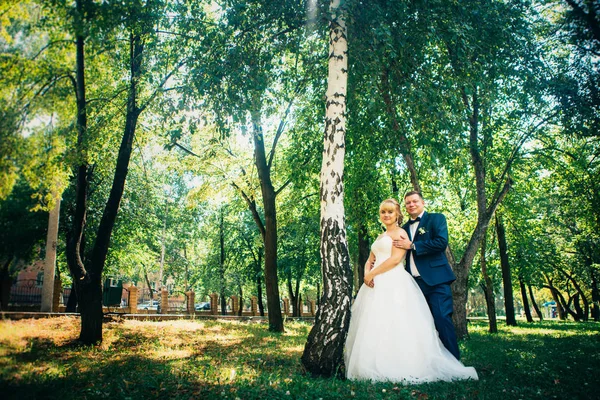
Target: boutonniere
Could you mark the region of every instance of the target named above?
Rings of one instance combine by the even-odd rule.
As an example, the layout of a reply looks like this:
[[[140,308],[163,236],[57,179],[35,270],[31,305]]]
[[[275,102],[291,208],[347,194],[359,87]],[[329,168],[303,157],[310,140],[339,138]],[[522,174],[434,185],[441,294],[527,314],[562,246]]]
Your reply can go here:
[[[420,227],[418,230],[418,233],[421,235],[425,234],[427,232],[425,228],[424,227]]]

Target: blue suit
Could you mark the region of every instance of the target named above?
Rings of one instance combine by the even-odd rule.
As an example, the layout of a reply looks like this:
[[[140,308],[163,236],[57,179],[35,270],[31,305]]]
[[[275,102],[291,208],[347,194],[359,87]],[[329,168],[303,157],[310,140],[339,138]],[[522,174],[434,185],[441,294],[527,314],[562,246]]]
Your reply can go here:
[[[416,280],[420,287],[426,299],[432,313],[435,325],[442,343],[459,360],[460,355],[454,326],[452,320],[453,307],[452,294],[450,285],[456,278],[445,254],[448,243],[448,232],[446,219],[443,214],[424,212],[419,223],[413,239],[410,230],[410,223],[405,223],[403,227],[413,242],[416,250],[409,250],[407,254],[406,269],[410,273],[410,259],[413,259],[420,275]]]

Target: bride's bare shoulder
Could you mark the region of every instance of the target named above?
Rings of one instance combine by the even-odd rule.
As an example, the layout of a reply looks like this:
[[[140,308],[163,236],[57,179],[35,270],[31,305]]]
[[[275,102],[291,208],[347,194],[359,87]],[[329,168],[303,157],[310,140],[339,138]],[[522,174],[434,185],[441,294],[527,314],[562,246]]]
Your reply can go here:
[[[401,228],[400,228],[388,234],[393,238],[391,239],[397,240],[401,239],[408,238],[408,236],[405,230]]]
[[[408,235],[406,231],[402,228],[399,229],[400,233],[400,237],[403,239],[407,239],[408,237]]]

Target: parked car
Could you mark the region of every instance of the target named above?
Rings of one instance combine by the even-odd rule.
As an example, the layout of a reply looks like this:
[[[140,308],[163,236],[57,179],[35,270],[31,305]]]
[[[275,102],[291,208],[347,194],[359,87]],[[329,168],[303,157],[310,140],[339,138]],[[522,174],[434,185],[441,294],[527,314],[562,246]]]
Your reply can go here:
[[[149,310],[155,310],[159,311],[160,309],[160,302],[157,300],[154,300],[150,301],[144,302],[138,305],[138,309]]]
[[[203,303],[199,303],[195,304],[195,310],[197,311],[206,310],[210,310],[211,308],[210,303],[208,302],[201,302]]]

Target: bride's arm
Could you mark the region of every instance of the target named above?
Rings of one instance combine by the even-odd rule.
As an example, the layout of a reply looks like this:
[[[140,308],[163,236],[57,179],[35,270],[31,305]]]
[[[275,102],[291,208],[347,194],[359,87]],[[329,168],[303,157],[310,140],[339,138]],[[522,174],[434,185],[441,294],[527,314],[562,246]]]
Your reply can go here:
[[[370,270],[371,270],[375,261],[375,256],[372,251],[370,253],[369,257],[364,266],[364,275],[368,274]]]
[[[406,250],[402,249],[392,246],[392,255],[376,268],[372,270],[365,274],[365,281],[369,281],[373,279],[377,275],[384,273],[397,266],[401,262],[404,257]],[[400,232],[399,232],[391,238],[395,240],[400,239]]]

